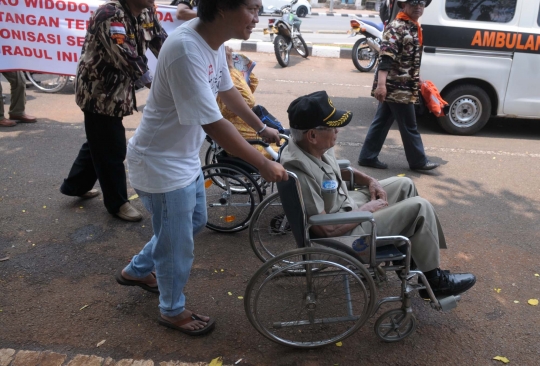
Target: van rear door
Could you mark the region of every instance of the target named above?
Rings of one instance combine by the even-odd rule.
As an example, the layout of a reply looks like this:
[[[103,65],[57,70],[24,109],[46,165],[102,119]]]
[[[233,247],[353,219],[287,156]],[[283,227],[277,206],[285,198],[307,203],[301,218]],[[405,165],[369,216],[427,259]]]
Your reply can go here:
[[[506,96],[504,103],[504,114],[511,116],[533,117],[540,118],[540,95],[539,91],[540,85],[540,0],[526,0],[524,2],[519,21],[519,30]]]

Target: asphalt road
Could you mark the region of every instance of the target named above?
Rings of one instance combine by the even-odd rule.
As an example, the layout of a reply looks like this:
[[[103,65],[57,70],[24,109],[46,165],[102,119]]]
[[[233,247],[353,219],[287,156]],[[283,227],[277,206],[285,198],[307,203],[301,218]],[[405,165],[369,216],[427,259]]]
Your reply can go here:
[[[476,136],[463,137],[447,135],[430,119],[420,120],[419,127],[429,159],[442,165],[432,173],[422,174],[408,170],[397,127],[391,129],[380,157],[391,166],[387,171],[364,169],[366,173],[380,179],[402,173],[414,180],[421,195],[431,201],[436,209],[445,232],[449,248],[442,252],[441,266],[454,272],[471,271],[479,277],[476,286],[463,296],[458,308],[448,313],[438,313],[417,297],[413,305],[418,325],[417,332],[398,344],[384,344],[373,333],[374,316],[361,330],[344,341],[342,347],[331,346],[311,351],[300,351],[276,345],[259,335],[246,319],[240,297],[251,275],[261,265],[249,248],[247,231],[228,236],[205,230],[196,238],[195,263],[187,289],[189,307],[217,317],[217,329],[208,337],[193,339],[156,325],[157,298],[139,289],[127,289],[117,285],[113,276],[151,236],[149,214],[139,223],[125,223],[108,215],[99,199],[84,202],[62,196],[58,189],[84,139],[81,111],[75,105],[72,91],[56,94],[45,94],[28,89],[27,113],[39,117],[39,123],[0,129],[0,259],[10,258],[0,263],[0,347],[91,354],[116,358],[151,358],[157,361],[178,360],[196,362],[223,356],[227,365],[243,357],[243,365],[355,365],[362,364],[407,365],[495,365],[494,356],[506,356],[514,365],[537,365],[539,354],[540,306],[527,305],[528,299],[540,299],[540,257],[538,224],[540,219],[540,143],[540,121],[494,119]],[[293,98],[318,90],[327,90],[336,107],[354,112],[353,122],[338,133],[337,155],[354,163],[376,108],[375,100],[369,96],[373,74],[356,72],[350,60],[292,57],[291,66],[283,70],[271,54],[248,54],[258,62],[254,72],[261,78],[256,100],[287,125],[286,109]],[[141,113],[125,118],[126,134],[131,137],[139,122]],[[397,282],[391,281],[381,291],[397,295]],[[139,109],[143,108],[147,91],[138,93]],[[134,205],[143,211],[140,201],[135,198]],[[108,341],[96,349],[96,344],[104,339]],[[4,93],[9,88],[3,81]]]

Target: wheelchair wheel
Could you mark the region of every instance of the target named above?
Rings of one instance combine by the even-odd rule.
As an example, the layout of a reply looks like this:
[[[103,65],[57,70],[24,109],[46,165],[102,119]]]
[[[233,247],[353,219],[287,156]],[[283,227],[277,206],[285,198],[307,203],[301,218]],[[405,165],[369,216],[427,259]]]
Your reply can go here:
[[[297,246],[281,204],[280,196],[278,192],[274,192],[263,200],[255,210],[249,226],[249,238],[252,249],[259,259],[264,262],[288,250],[295,249]]]
[[[243,230],[247,228],[255,207],[262,199],[262,194],[258,186],[248,173],[231,165],[223,164],[212,164],[202,168],[204,177],[208,220],[206,226],[210,229],[220,232],[235,232]]]
[[[50,93],[54,93],[59,92],[64,89],[70,79],[70,76],[65,75],[47,74],[41,73],[25,72],[26,78],[38,89],[44,92]]]
[[[384,341],[390,343],[399,341],[411,335],[416,330],[416,320],[412,313],[408,320],[406,318],[407,312],[403,309],[393,309],[382,314],[377,320],[374,327],[376,335]]]
[[[299,348],[313,348],[335,343],[351,335],[365,323],[371,314],[376,302],[376,292],[375,285],[368,271],[359,261],[344,253],[333,249],[308,247],[291,250],[269,260],[255,273],[248,284],[244,298],[244,308],[250,323],[263,335],[276,343]],[[294,275],[290,273],[305,272],[302,276]],[[320,271],[313,271],[312,267],[318,267]]]
[[[208,150],[206,151],[205,158],[205,166],[218,163],[217,156],[217,155],[223,151],[223,149],[216,144],[216,143],[212,141],[209,146]]]

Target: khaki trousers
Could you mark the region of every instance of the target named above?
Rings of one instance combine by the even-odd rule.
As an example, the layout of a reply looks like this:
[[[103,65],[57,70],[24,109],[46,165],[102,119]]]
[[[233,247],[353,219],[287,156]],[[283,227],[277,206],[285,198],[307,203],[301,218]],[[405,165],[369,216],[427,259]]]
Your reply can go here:
[[[6,79],[10,84],[11,90],[11,100],[10,105],[9,114],[16,116],[24,115],[25,109],[26,97],[25,93],[26,89],[26,84],[24,74],[20,71],[16,71],[14,72],[3,72],[1,73]],[[3,98],[0,98],[0,120],[4,118],[4,107]],[[2,92],[2,87],[0,82],[0,95]]]
[[[401,235],[410,238],[412,245],[412,256],[420,271],[425,272],[439,267],[439,248],[446,248],[445,237],[433,206],[426,200],[419,196],[413,182],[408,178],[393,177],[379,181],[387,193],[389,206],[374,213],[374,217],[377,227],[377,236]],[[371,200],[368,188],[349,192],[351,196],[359,207]],[[357,235],[363,232],[369,233],[371,229],[371,223],[363,223],[361,228],[354,229],[350,235]]]

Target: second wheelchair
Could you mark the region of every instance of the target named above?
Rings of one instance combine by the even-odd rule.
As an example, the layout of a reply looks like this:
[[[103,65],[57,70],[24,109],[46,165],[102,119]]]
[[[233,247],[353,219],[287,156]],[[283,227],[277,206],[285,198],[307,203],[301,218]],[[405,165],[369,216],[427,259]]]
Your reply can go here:
[[[202,169],[204,174],[208,220],[206,226],[214,231],[230,233],[241,231],[247,228],[257,206],[261,203],[268,192],[273,193],[275,187],[263,179],[256,168],[239,158],[230,155],[208,137],[207,139],[210,145],[205,154],[205,164]],[[269,144],[259,140],[248,140],[249,144],[261,146],[276,162],[279,158],[279,152],[275,152]],[[280,135],[283,141],[282,148],[286,145],[289,136]]]

